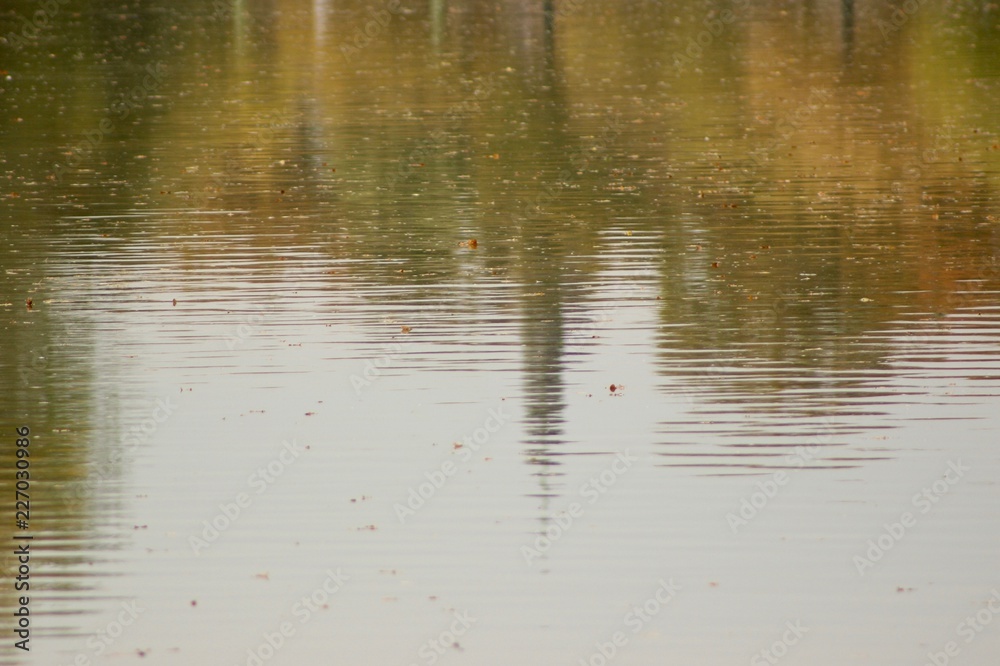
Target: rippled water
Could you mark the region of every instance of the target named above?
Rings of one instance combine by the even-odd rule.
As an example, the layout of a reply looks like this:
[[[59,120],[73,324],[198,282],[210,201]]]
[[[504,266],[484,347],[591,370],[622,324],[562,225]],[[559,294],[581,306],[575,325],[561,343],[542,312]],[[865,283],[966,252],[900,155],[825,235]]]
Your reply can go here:
[[[900,10],[869,2],[471,2],[467,3],[316,2],[128,3],[109,9],[19,2],[0,13],[2,296],[3,492],[10,538],[30,535],[30,653],[15,648],[17,555],[4,556],[2,663],[17,664],[656,664],[925,664],[994,664],[1000,647],[998,577],[1000,346],[1000,139],[998,135],[1000,18],[994,5],[965,1]],[[15,526],[16,426],[30,428],[30,527]],[[38,10],[49,22],[20,35]]]

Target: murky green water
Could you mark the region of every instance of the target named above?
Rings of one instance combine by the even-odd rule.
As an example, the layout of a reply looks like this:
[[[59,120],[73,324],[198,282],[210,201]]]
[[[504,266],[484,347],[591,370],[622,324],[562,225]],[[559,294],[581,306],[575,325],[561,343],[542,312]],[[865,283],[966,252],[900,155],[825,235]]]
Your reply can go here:
[[[994,665],[999,650],[1000,456],[1000,14],[995,4],[829,2],[335,2],[129,3],[99,8],[70,3],[9,3],[0,15],[0,103],[2,490],[5,548],[0,661],[13,664],[755,664]],[[29,450],[30,519],[25,530],[15,524],[17,449]],[[14,647],[22,594],[29,594],[30,653]],[[30,536],[30,590],[15,591],[22,537]]]

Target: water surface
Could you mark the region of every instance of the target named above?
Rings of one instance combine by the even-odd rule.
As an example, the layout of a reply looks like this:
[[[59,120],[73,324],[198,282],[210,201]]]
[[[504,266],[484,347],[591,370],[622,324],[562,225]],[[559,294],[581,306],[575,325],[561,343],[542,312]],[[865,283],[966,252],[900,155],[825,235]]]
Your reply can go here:
[[[508,2],[365,4],[364,2],[135,3],[104,9],[64,5],[22,43],[9,39],[41,5],[19,2],[2,12],[2,294],[3,492],[13,514],[15,426],[31,428],[31,529],[8,532],[32,535],[30,654],[13,648],[15,556],[5,556],[3,663],[292,664],[594,664],[664,663],[923,664],[954,640],[954,663],[993,665],[1000,646],[989,601],[997,591],[1000,356],[1000,154],[997,8],[979,3],[923,4],[910,15],[873,2],[658,3]]]

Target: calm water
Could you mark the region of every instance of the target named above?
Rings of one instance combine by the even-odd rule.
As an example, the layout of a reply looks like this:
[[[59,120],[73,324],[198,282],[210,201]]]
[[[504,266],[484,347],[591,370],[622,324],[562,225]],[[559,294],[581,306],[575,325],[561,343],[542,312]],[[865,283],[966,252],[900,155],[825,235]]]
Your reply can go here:
[[[8,3],[0,15],[0,186],[3,329],[0,363],[5,548],[0,662],[14,664],[667,664],[995,664],[1000,650],[1000,448],[1000,14],[995,3],[919,4],[908,13],[877,2],[446,2],[259,2],[126,3],[99,9],[74,3]],[[30,653],[15,648],[17,546],[30,534]],[[30,526],[15,525],[16,426],[30,428]]]

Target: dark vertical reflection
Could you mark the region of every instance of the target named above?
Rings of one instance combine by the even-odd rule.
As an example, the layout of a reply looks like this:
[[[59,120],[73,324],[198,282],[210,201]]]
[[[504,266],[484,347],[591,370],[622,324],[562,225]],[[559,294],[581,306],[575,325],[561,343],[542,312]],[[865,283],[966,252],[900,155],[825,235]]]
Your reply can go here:
[[[558,176],[564,165],[549,166],[545,158],[539,160],[538,180],[525,194],[514,220],[522,240],[522,249],[518,262],[524,287],[522,325],[523,329],[526,418],[526,453],[533,463],[546,466],[558,464],[552,456],[563,441],[564,382],[563,378],[566,328],[566,309],[572,287],[565,281],[566,241],[564,233],[555,226],[559,196]],[[551,2],[546,2],[543,14],[531,13],[532,20],[545,28],[539,35],[535,29],[529,29],[539,37],[531,41],[532,51],[526,54],[527,59],[537,64],[526,71],[534,73],[521,80],[526,93],[538,108],[531,114],[527,133],[548,144],[564,145],[572,142],[566,131],[568,115],[556,68]],[[541,471],[542,493],[547,495],[550,472]]]
[[[842,29],[842,37],[845,63],[849,64],[853,61],[855,21],[855,15],[854,0],[842,0],[842,21],[841,25]]]
[[[544,0],[543,4],[543,8],[545,31],[548,35],[551,35],[555,29],[555,13],[554,0]],[[551,46],[551,42],[547,42],[547,45]]]
[[[431,38],[431,44],[437,51],[441,44],[443,33],[445,28],[447,13],[447,0],[429,0],[430,4]]]
[[[531,237],[531,246],[522,255],[524,288],[522,312],[522,326],[526,445],[525,452],[534,464],[545,465],[558,464],[552,456],[563,442],[564,383],[566,316],[564,310],[568,291],[561,279],[559,247],[548,234],[529,223],[522,232]]]
[[[31,618],[44,618],[49,635],[63,636],[71,634],[78,615],[85,613],[94,602],[98,572],[120,540],[119,535],[100,537],[102,527],[118,522],[117,503],[98,503],[92,498],[117,479],[116,471],[102,465],[106,478],[89,477],[93,466],[99,377],[92,364],[97,341],[81,329],[80,322],[70,321],[51,304],[60,298],[50,267],[43,265],[48,249],[66,241],[64,231],[46,220],[23,216],[18,223],[4,228],[0,250],[0,294],[7,303],[0,347],[0,440],[5,458],[0,490],[12,503],[15,495],[14,454],[18,428],[27,428],[29,441],[26,476],[29,507],[26,531],[16,528],[12,512],[0,531],[0,539],[11,545],[15,536],[32,535],[28,589],[15,594],[13,584],[5,584],[0,595],[0,607],[5,617],[12,617],[19,596],[28,596]],[[12,546],[0,558],[0,567],[7,583],[13,581],[20,566]],[[37,640],[39,620],[31,637]]]

